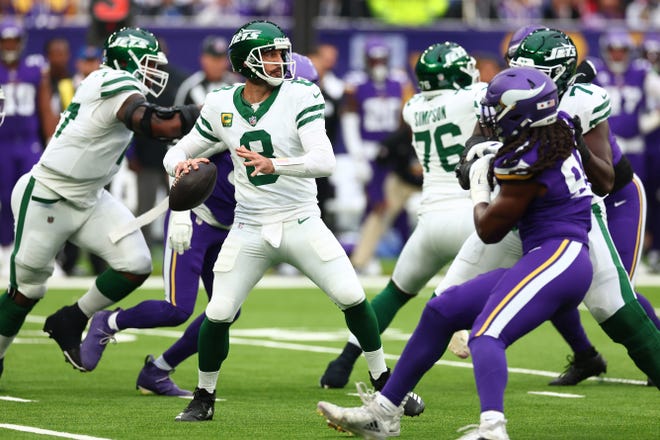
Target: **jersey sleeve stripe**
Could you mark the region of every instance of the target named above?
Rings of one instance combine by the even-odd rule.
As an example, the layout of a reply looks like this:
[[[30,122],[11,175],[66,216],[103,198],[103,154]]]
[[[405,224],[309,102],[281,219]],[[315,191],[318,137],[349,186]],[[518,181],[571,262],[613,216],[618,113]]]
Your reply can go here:
[[[531,174],[503,174],[495,173],[496,178],[500,180],[507,181],[515,181],[528,180],[533,177]]]
[[[200,116],[199,119],[200,122],[205,126],[208,131],[213,131],[213,127],[212,127],[211,123],[202,116]]]
[[[136,86],[131,84],[127,84],[127,85],[110,90],[101,91],[101,97],[106,97],[113,96],[119,93],[126,91],[136,91],[141,92],[140,88]]]
[[[320,104],[318,105],[310,106],[299,113],[296,117],[296,121],[300,121],[304,115],[305,116],[307,114],[312,112],[324,110],[325,106],[324,104]]]
[[[111,85],[123,82],[127,82],[134,83],[137,81],[134,77],[130,76],[123,76],[118,78],[117,78],[106,81],[102,83],[101,88],[105,88]]]
[[[298,122],[297,127],[299,129],[308,123],[318,119],[324,119],[324,115],[322,114],[318,114],[309,117]]]
[[[215,142],[220,142],[220,140],[207,131],[201,127],[199,122],[198,121],[195,125],[195,129],[197,130],[200,135],[209,140]]]

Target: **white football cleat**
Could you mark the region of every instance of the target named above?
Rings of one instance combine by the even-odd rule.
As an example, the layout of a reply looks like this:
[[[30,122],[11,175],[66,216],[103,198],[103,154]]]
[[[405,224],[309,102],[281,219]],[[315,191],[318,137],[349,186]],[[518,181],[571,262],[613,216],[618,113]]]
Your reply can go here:
[[[462,359],[467,359],[470,355],[470,351],[468,346],[469,334],[468,330],[460,330],[454,333],[449,343],[448,348],[451,352],[457,356]]]
[[[376,399],[379,393],[373,393],[367,389],[365,383],[357,383],[357,390],[364,405],[358,407],[344,408],[325,401],[318,402],[317,411],[325,417],[329,426],[337,430],[351,433],[372,440],[381,440],[391,437],[400,436],[400,421],[404,408],[400,406],[393,410],[382,406]]]
[[[482,420],[479,425],[469,425],[459,429],[458,433],[464,432],[466,433],[457,440],[479,440],[483,439],[488,440],[510,440],[506,430],[506,419],[498,419],[500,420],[486,421]]]

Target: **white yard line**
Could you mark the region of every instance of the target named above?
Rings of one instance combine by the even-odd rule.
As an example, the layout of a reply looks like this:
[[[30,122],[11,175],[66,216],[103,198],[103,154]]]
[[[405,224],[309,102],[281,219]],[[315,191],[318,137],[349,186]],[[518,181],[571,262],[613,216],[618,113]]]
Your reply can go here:
[[[582,398],[586,397],[584,395],[565,393],[550,392],[542,391],[528,391],[528,394],[554,397],[565,398]]]
[[[9,424],[0,423],[0,428],[16,431],[24,432],[42,435],[46,435],[56,437],[78,440],[109,440],[111,439],[97,437],[86,435],[76,434],[56,431],[21,425]]]

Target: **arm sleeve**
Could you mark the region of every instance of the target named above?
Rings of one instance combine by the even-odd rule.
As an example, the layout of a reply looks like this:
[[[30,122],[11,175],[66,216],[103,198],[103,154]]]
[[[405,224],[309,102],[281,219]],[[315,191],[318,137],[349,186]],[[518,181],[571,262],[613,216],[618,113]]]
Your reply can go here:
[[[326,133],[323,118],[317,122],[311,123],[301,128],[299,134],[301,142],[306,153],[302,156],[290,158],[278,158],[272,159],[276,174],[312,178],[330,176],[334,170],[336,160],[333,151],[331,143]]]

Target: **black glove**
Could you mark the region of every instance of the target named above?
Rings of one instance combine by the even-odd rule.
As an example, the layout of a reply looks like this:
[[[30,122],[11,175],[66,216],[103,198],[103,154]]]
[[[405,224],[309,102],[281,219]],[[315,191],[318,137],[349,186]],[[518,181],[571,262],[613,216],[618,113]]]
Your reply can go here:
[[[583,137],[583,134],[580,117],[575,115],[572,120],[574,128],[574,133],[576,145],[576,148],[579,152],[581,156],[583,165],[587,164],[591,157],[591,153],[586,144]]]
[[[466,142],[465,147],[460,156],[459,162],[455,168],[455,174],[462,189],[466,190],[470,190],[469,172],[472,165],[479,157],[475,156],[470,162],[467,162],[466,157],[469,150],[475,145],[490,140],[488,137],[479,135],[472,135]]]
[[[591,83],[595,79],[597,72],[596,68],[591,61],[585,59],[576,67],[575,83]]]

